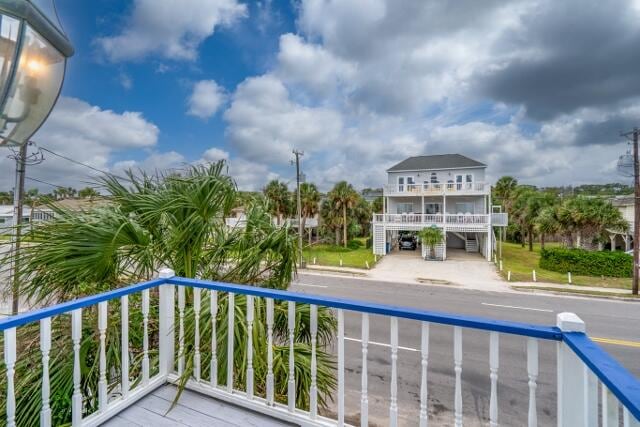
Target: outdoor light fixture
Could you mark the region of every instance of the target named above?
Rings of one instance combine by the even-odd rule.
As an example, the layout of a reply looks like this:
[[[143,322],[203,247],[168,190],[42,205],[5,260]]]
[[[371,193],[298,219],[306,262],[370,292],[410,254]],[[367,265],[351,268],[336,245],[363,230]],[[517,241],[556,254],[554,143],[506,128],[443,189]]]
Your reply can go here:
[[[67,59],[74,54],[72,45],[62,30],[55,8],[54,0],[0,0],[0,147],[21,146],[25,144],[44,122],[52,109],[59,95],[64,77]]]

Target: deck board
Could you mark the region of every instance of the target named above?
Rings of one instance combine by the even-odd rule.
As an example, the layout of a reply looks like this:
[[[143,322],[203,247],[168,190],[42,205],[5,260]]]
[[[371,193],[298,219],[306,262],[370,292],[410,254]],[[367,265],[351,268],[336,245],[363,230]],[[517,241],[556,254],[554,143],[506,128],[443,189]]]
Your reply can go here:
[[[189,390],[184,390],[177,404],[171,408],[177,389],[169,384],[156,390],[103,425],[109,427],[143,427],[147,426],[160,427],[168,426],[187,427],[270,427],[291,426],[291,424],[214,399]]]

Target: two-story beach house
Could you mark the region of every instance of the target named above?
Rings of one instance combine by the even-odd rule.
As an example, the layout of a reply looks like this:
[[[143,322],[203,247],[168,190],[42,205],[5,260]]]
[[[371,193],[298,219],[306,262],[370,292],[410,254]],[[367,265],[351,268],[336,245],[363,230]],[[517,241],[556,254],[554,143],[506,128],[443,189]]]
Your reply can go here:
[[[459,154],[446,154],[410,157],[388,169],[388,180],[383,190],[384,202],[384,214],[374,214],[373,221],[374,253],[380,255],[386,254],[393,249],[401,232],[417,232],[426,227],[434,226],[442,228],[445,236],[444,242],[436,248],[436,256],[440,259],[446,259],[448,249],[460,249],[469,252],[481,252],[489,261],[495,244],[494,227],[503,227],[507,225],[507,215],[500,213],[492,213],[490,185],[484,180],[487,165]]]

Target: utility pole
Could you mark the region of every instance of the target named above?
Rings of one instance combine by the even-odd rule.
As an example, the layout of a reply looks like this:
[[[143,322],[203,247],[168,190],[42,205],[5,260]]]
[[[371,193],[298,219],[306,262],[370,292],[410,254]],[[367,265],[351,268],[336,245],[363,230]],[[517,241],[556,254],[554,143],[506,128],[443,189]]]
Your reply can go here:
[[[632,131],[621,134],[627,138],[631,137],[633,145],[633,166],[634,188],[634,225],[633,236],[633,263],[634,267],[633,271],[632,294],[638,295],[639,289],[640,248],[640,172],[639,145],[640,129],[636,127]]]
[[[14,196],[14,207],[13,218],[14,234],[12,255],[13,259],[12,297],[12,315],[18,314],[19,310],[20,285],[19,272],[19,257],[21,234],[21,227],[23,215],[23,198],[24,192],[27,148],[28,144],[23,144],[20,148],[19,152],[15,157],[16,164]]]
[[[294,149],[293,154],[295,155],[296,169],[297,196],[297,208],[298,230],[298,247],[300,263],[299,264],[301,268],[305,268],[305,262],[304,262],[302,245],[303,237],[302,222],[300,185],[300,157],[304,155],[304,153],[300,151]]]

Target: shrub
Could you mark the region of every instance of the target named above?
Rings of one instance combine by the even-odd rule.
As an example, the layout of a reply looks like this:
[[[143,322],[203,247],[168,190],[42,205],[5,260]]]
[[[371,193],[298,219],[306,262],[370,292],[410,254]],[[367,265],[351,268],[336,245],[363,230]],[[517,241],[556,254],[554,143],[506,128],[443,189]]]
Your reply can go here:
[[[592,276],[627,277],[632,277],[633,273],[633,256],[622,252],[590,251],[579,249],[549,248],[542,250],[539,265],[541,268],[552,271],[564,273],[571,272],[572,274]]]
[[[360,241],[356,239],[352,239],[347,242],[347,247],[350,249],[358,249],[362,247],[363,245],[364,244]]]
[[[373,247],[373,238],[374,237],[370,236],[366,239],[366,248],[369,249]]]

